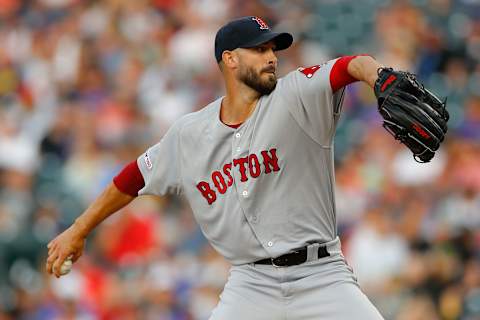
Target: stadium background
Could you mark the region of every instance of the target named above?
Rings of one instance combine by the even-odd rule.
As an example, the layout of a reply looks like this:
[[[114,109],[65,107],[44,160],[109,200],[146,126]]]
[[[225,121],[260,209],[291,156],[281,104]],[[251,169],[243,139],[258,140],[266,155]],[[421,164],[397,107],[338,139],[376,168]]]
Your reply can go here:
[[[431,164],[417,165],[407,151],[382,129],[371,90],[362,84],[349,85],[342,118],[335,142],[336,151],[338,222],[346,255],[366,293],[388,320],[480,319],[480,3],[474,0],[361,1],[153,0],[116,0],[94,1],[66,0],[0,0],[0,319],[157,319],[168,320],[207,319],[228,275],[228,264],[208,246],[183,199],[175,197],[137,199],[120,213],[105,221],[88,240],[87,251],[69,275],[58,280],[44,273],[46,243],[73,221],[122,167],[158,140],[177,117],[198,109],[223,93],[221,78],[213,56],[213,38],[218,27],[234,16],[259,15],[276,28],[292,32],[297,40],[292,48],[279,54],[281,75],[298,67],[321,63],[342,54],[370,53],[386,65],[415,72],[438,96],[448,96],[451,129],[444,145]]]

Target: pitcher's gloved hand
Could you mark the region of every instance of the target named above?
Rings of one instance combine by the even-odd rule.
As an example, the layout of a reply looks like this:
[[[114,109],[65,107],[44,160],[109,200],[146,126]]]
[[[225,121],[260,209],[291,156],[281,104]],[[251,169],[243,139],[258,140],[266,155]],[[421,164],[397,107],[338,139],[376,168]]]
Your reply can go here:
[[[416,78],[413,74],[401,71],[396,71],[391,68],[380,68],[378,73],[379,75],[374,87],[374,92],[377,98],[379,111],[384,120],[383,124],[384,128],[394,136],[398,140],[409,148],[413,153],[414,159],[419,162],[429,162],[433,157],[435,152],[439,147],[444,138],[447,131],[447,122],[449,118],[449,114],[446,108],[446,101],[442,101],[423,86]]]

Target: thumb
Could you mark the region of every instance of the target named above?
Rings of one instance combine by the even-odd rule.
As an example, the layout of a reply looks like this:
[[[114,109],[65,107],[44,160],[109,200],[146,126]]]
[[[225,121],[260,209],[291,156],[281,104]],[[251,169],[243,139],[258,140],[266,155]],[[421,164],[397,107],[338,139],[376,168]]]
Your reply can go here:
[[[78,250],[78,251],[71,255],[70,257],[72,261],[72,262],[76,262],[81,256],[83,254],[83,250]]]

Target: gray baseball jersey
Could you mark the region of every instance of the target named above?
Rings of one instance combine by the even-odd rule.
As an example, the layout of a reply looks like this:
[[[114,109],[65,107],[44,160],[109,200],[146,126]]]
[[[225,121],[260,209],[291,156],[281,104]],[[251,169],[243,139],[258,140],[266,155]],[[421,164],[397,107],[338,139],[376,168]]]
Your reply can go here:
[[[252,115],[239,127],[235,129],[222,123],[219,117],[222,97],[199,111],[182,117],[169,130],[160,142],[149,149],[136,160],[146,184],[139,194],[163,195],[170,192],[183,192],[191,205],[195,217],[205,235],[215,249],[234,265],[239,265],[270,257],[276,257],[296,248],[315,242],[327,242],[336,238],[333,151],[333,138],[341,108],[343,89],[333,93],[330,84],[330,72],[336,60],[332,60],[322,65],[295,70],[278,80],[277,86],[273,92],[260,98]]]

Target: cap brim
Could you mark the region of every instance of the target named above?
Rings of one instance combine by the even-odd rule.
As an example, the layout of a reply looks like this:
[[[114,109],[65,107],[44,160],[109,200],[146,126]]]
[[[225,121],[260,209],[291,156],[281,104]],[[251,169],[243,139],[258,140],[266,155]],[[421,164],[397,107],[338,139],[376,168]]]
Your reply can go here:
[[[261,35],[255,39],[239,47],[244,48],[252,48],[273,40],[275,44],[275,51],[287,49],[293,42],[293,36],[289,33],[284,32],[282,33],[269,32]]]

